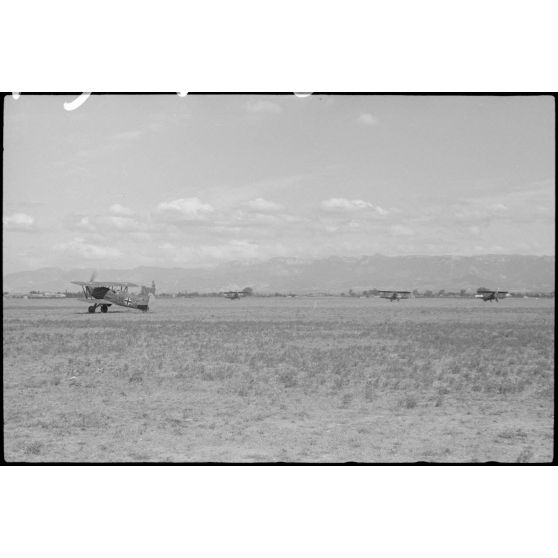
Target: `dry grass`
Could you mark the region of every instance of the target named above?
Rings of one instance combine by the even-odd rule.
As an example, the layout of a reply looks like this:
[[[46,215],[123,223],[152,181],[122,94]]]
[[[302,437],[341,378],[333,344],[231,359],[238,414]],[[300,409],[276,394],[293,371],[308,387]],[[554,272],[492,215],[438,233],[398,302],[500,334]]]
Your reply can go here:
[[[552,457],[554,342],[554,301],[512,300],[491,307],[474,300],[410,300],[396,306],[377,299],[251,299],[234,302],[218,299],[159,301],[152,312],[144,314],[126,311],[89,315],[77,301],[4,301],[4,430],[7,461],[408,461],[549,461]]]

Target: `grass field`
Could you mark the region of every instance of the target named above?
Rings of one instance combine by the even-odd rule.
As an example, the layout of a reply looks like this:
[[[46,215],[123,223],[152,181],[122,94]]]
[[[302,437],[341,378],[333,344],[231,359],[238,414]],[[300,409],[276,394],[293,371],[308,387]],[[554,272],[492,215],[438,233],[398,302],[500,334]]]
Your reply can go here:
[[[554,408],[554,300],[512,299],[493,305],[477,300],[415,299],[394,303],[378,299],[322,298],[268,299],[252,297],[236,301],[221,299],[157,300],[148,314],[114,307],[108,314],[87,314],[87,305],[75,300],[4,300],[3,341],[4,452],[6,461],[39,462],[43,461],[312,462],[486,462],[544,462],[552,460]]]

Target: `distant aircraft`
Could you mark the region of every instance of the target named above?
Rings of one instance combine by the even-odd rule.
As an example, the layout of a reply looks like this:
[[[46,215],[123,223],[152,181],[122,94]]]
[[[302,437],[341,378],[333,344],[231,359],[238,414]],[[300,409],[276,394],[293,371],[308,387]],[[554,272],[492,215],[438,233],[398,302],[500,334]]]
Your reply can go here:
[[[390,302],[397,301],[399,302],[402,299],[407,299],[410,297],[411,291],[383,290],[378,290],[380,298],[390,299]]]
[[[66,295],[63,293],[40,292],[38,292],[40,291],[30,291],[32,292],[28,293],[27,298],[31,299],[48,298],[65,298]]]
[[[243,291],[228,291],[223,293],[224,297],[229,299],[231,300],[235,300],[239,299],[247,294]]]
[[[89,313],[94,313],[97,307],[100,307],[102,313],[107,313],[108,307],[113,304],[139,310],[148,311],[149,298],[150,294],[155,295],[155,284],[153,280],[151,287],[141,286],[141,290],[139,294],[127,292],[129,287],[138,287],[139,285],[130,282],[94,281],[95,274],[94,272],[89,282],[77,281],[72,281],[73,284],[80,285],[83,290],[85,301],[89,302],[94,301],[88,308]]]
[[[229,291],[223,292],[223,296],[231,300],[237,300],[241,298],[241,297],[248,296],[252,295],[253,291],[251,287],[247,287],[240,291]]]
[[[496,291],[492,291],[487,289],[478,289],[475,298],[482,298],[484,302],[488,301],[492,302],[494,301],[499,302],[499,298],[504,298],[511,295],[509,295],[508,291],[501,291],[497,289]]]

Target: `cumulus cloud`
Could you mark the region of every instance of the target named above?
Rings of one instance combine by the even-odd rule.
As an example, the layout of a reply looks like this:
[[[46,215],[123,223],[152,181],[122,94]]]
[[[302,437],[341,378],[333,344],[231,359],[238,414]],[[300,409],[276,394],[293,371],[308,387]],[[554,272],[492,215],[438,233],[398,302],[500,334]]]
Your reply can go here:
[[[6,230],[21,231],[28,231],[34,229],[34,223],[35,219],[31,216],[24,213],[14,213],[13,215],[7,216],[3,218],[3,225]]]
[[[191,221],[202,220],[206,218],[214,212],[214,208],[209,204],[202,202],[198,197],[192,198],[183,198],[167,202],[163,202],[159,203],[156,209],[156,216],[164,220],[175,221]]]
[[[266,200],[262,198],[257,198],[250,201],[246,204],[251,210],[264,213],[269,212],[275,212],[280,210],[281,206],[274,202]]]
[[[128,217],[118,216],[108,216],[100,219],[101,224],[107,224],[119,230],[124,231],[137,231],[143,229],[142,225],[134,219]]]
[[[283,109],[278,105],[269,100],[259,99],[255,99],[249,101],[244,105],[246,110],[252,113],[259,113],[263,112],[270,113],[281,113]]]
[[[113,230],[130,232],[135,231],[146,230],[146,225],[129,216],[117,215],[111,215],[78,216],[77,221],[72,218],[70,220],[70,228],[76,228],[82,231],[95,232],[104,232]]]
[[[363,124],[369,126],[373,126],[377,124],[379,120],[372,114],[367,112],[365,113],[361,113],[358,118],[358,121]]]
[[[129,216],[133,215],[134,212],[130,209],[126,207],[119,204],[114,204],[110,206],[109,211],[111,214],[119,216]]]
[[[381,207],[365,201],[357,199],[355,200],[350,200],[343,198],[331,198],[321,202],[322,209],[326,211],[350,211],[371,210],[380,215],[387,215],[389,211]]]

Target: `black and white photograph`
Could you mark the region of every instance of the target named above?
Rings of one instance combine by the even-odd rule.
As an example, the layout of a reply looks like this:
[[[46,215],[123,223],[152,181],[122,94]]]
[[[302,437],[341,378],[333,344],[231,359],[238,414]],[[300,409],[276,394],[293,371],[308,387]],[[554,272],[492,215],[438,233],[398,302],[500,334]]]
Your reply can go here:
[[[3,4],[1,23],[3,360],[0,483],[3,556],[60,558],[117,556],[340,557],[549,556],[555,549],[555,367],[556,7],[545,0],[522,2],[321,2],[150,2],[42,3],[32,0]]]
[[[553,460],[554,428],[555,195],[555,98],[544,94],[185,94],[9,94],[3,98],[3,361],[4,459],[9,463],[311,463],[547,463]]]

